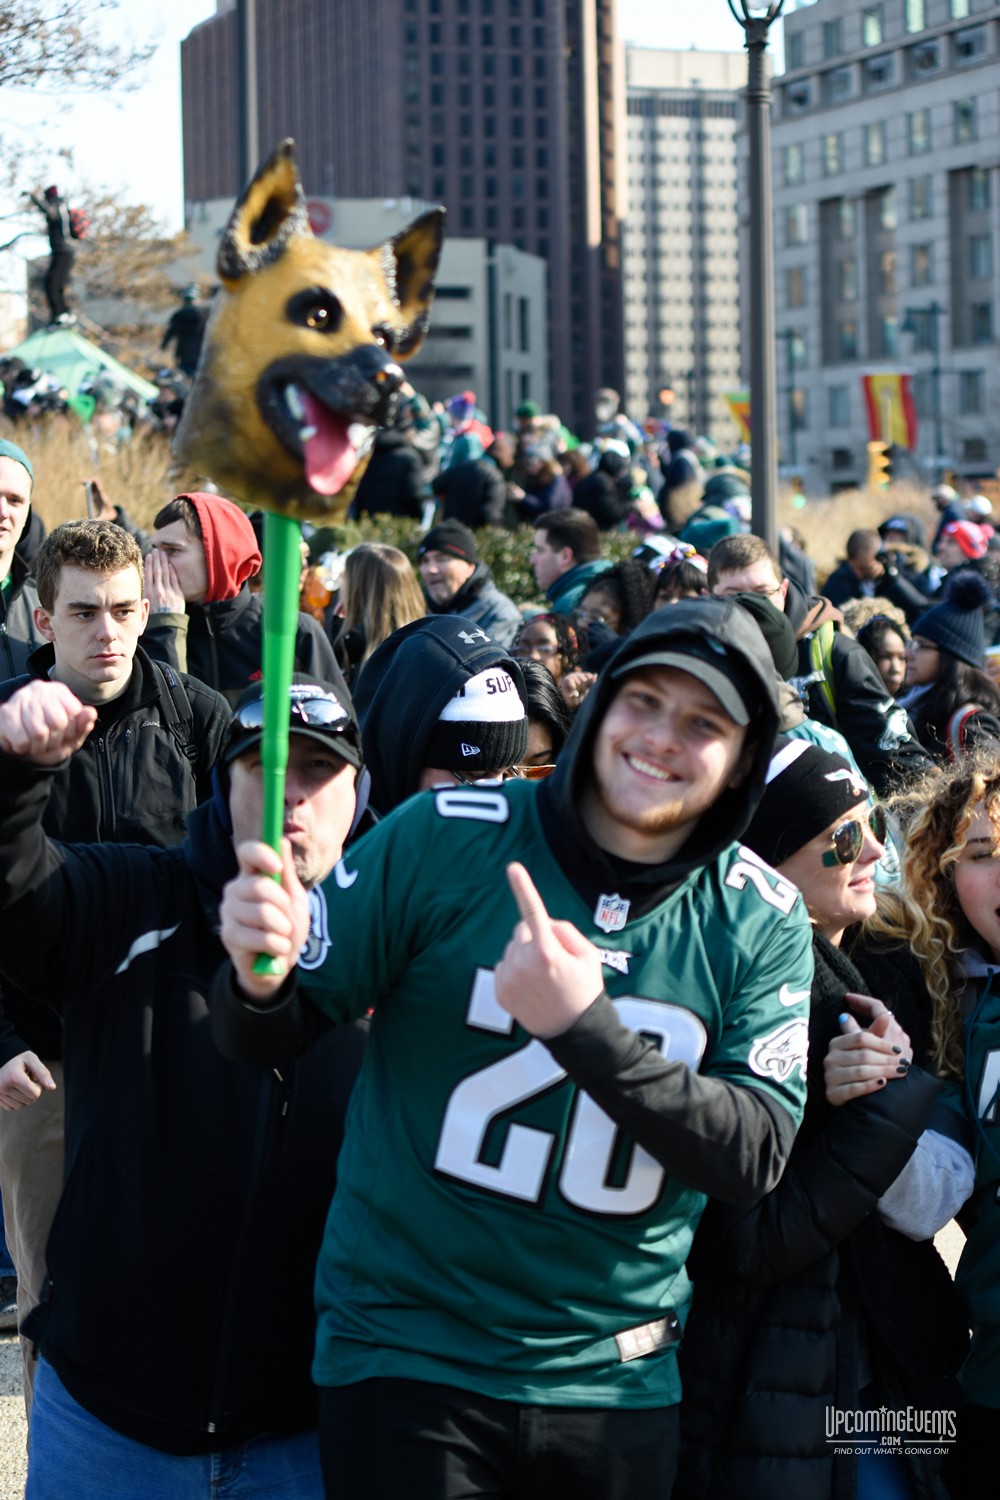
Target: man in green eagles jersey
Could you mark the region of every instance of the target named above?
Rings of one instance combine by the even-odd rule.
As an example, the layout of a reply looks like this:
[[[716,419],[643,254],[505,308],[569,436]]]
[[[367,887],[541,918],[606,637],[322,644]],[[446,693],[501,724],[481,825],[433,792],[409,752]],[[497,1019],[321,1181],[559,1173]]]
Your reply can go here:
[[[448,1500],[460,1496],[668,1497],[674,1476],[679,1396],[675,1353],[690,1295],[683,1265],[707,1195],[751,1203],[779,1177],[800,1117],[811,955],[808,923],[797,891],[738,843],[763,787],[777,722],[773,665],[756,623],[731,600],[686,601],[649,617],[620,647],[589,696],[553,776],[546,782],[432,789],[408,800],[353,849],[321,889],[332,946],[315,972],[293,970],[306,912],[290,866],[256,842],[240,850],[241,875],[225,894],[222,935],[233,964],[218,977],[212,1015],[218,1041],[229,1054],[262,1063],[325,1023],[374,1009],[370,1049],[354,1098],[317,1277],[318,1335],[315,1363],[328,1494],[372,1500]],[[274,954],[286,977],[255,976],[253,957]]]

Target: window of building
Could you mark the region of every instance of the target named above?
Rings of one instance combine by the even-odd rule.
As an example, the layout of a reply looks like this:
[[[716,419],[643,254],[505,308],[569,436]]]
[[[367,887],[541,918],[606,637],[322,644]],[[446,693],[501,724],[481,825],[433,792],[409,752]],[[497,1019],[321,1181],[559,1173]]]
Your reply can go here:
[[[783,177],[784,185],[789,186],[796,185],[804,181],[804,154],[802,145],[796,143],[783,148]]]
[[[842,67],[830,71],[824,75],[823,82],[824,98],[828,104],[837,104],[851,97],[853,90],[853,73],[851,67]]]
[[[518,305],[519,348],[521,352],[530,352],[531,345],[530,332],[530,307],[529,298],[519,296]]]
[[[911,220],[920,220],[931,216],[932,208],[932,178],[928,175],[911,178],[909,184],[909,216]]]
[[[879,330],[880,354],[885,357],[894,357],[898,356],[899,336],[899,325],[898,318],[894,315],[882,316]]]
[[[923,287],[931,284],[933,280],[933,267],[932,246],[928,244],[912,245],[910,250],[911,266],[911,274],[910,279],[912,287]]]
[[[989,169],[975,168],[969,172],[969,205],[970,211],[982,211],[990,208],[991,198]]]
[[[822,142],[822,149],[824,174],[828,176],[838,174],[843,171],[844,161],[844,138],[843,133],[838,132],[825,135]]]
[[[445,148],[443,143],[436,143],[432,145],[431,156],[431,162],[434,167],[443,167],[445,164]]]
[[[963,439],[962,447],[962,456],[964,461],[979,463],[986,462],[988,455],[986,440],[981,437],[970,437]]]
[[[931,116],[929,108],[921,108],[908,114],[907,118],[909,151],[911,155],[926,153],[931,150],[932,141],[931,134]]]
[[[850,391],[848,386],[839,385],[828,387],[827,394],[828,426],[833,427],[849,427],[851,422],[850,405]]]
[[[883,53],[876,56],[865,59],[863,65],[865,84],[866,90],[873,91],[889,86],[893,82],[895,69],[893,54],[889,53]]]
[[[790,412],[792,427],[796,430],[805,430],[809,425],[809,413],[808,392],[801,388],[796,388],[791,393]]]
[[[520,25],[510,25],[509,32],[509,44],[512,49],[519,49],[522,44],[522,33]]]
[[[959,406],[960,414],[965,415],[982,414],[984,407],[985,379],[984,372],[980,370],[961,371],[959,375]]]
[[[462,229],[471,232],[474,226],[474,218],[472,208],[466,205],[461,207],[460,212],[460,224]]]
[[[857,323],[853,320],[845,320],[840,323],[838,329],[838,350],[839,358],[843,360],[854,360],[857,356]]]
[[[973,98],[954,101],[954,136],[956,144],[977,139],[977,125],[976,102]]]
[[[782,92],[784,113],[789,116],[802,113],[810,108],[812,103],[812,91],[811,80],[804,79],[788,85]]]
[[[838,235],[841,240],[853,240],[856,233],[856,205],[854,200],[844,198],[838,201]]]
[[[976,61],[986,56],[988,48],[987,31],[985,25],[954,33],[954,60],[960,65]]]
[[[837,264],[838,298],[842,302],[853,302],[857,300],[858,291],[857,276],[857,261],[851,258],[841,260]]]
[[[926,25],[925,14],[925,0],[905,0],[904,10],[905,18],[905,28],[908,33],[913,33],[924,29]]]
[[[951,19],[966,19],[970,14],[970,0],[950,0],[950,15]]]
[[[992,241],[990,234],[978,234],[971,236],[969,243],[969,270],[971,278],[984,280],[992,277],[993,268]]]
[[[792,246],[805,244],[807,239],[807,209],[805,204],[799,204],[788,208],[785,215],[786,245]]]
[[[869,166],[879,166],[884,164],[886,159],[886,125],[884,121],[875,121],[865,126],[864,133],[864,154],[865,164]]]
[[[800,31],[786,36],[785,42],[786,48],[786,65],[790,71],[804,66],[804,33]]]
[[[909,64],[909,72],[911,77],[920,77],[939,70],[942,65],[942,52],[939,38],[921,42],[910,48],[908,56]]]
[[[883,40],[883,7],[879,5],[864,7],[862,14],[862,47],[873,47],[881,45]]]
[[[850,448],[837,447],[831,450],[831,468],[836,471],[851,470],[854,466],[854,455]]]
[[[825,59],[832,59],[841,55],[844,51],[842,29],[842,23],[840,19],[823,22],[823,55]]]
[[[993,318],[992,303],[988,302],[972,303],[971,310],[970,325],[971,339],[974,344],[984,344],[993,342]]]
[[[898,289],[897,264],[897,253],[893,250],[882,252],[879,264],[881,293],[885,296],[894,296]]]
[[[786,270],[786,303],[789,308],[796,309],[806,306],[806,270],[802,267],[791,267]]]
[[[889,187],[882,190],[879,196],[879,224],[882,229],[896,229],[898,221],[895,190]]]

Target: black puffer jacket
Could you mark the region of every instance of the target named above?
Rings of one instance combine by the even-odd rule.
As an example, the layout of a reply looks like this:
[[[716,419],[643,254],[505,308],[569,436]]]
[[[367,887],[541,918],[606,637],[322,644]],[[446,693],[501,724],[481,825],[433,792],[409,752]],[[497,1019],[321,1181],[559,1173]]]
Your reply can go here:
[[[117,1431],[170,1453],[222,1450],[253,1435],[307,1428],[316,1420],[310,1365],[314,1338],[313,1275],[334,1179],[345,1106],[364,1034],[351,1026],[328,1031],[304,1058],[267,1071],[226,1062],[210,1040],[206,997],[209,980],[226,955],[217,935],[219,893],[236,871],[231,841],[211,801],[192,814],[188,843],[166,851],[127,845],[70,846],[48,843],[40,830],[52,774],[0,755],[0,973],[64,1008],[66,1073],[66,1182],[48,1244],[49,1297],[31,1318],[29,1330],[75,1400]]]
[[[960,1403],[955,1376],[968,1339],[951,1278],[930,1241],[915,1243],[883,1225],[875,1204],[899,1174],[932,1116],[940,1085],[919,1066],[875,1094],[833,1109],[824,1099],[823,1060],[847,991],[878,994],[898,1014],[920,1057],[925,1025],[913,1001],[923,988],[914,962],[906,951],[861,946],[852,953],[861,970],[817,935],[810,1029],[809,1095],[802,1127],[779,1185],[748,1212],[711,1202],[699,1227],[688,1263],[695,1294],[681,1355],[683,1447],[675,1500],[848,1500],[855,1495],[855,1463],[827,1441],[826,1409],[856,1412],[863,1404],[861,1389],[870,1386],[878,1406],[956,1409]],[[911,1474],[920,1497],[943,1497],[932,1460],[912,1460]]]
[[[48,834],[68,842],[129,842],[165,847],[183,842],[189,812],[211,795],[211,775],[231,714],[225,699],[200,682],[155,663],[139,648],[125,693],[98,709],[98,721],[83,747],[55,773],[43,825]],[[62,1026],[53,1010],[6,984],[0,1014],[0,1065],[28,1049],[46,1061],[62,1057]],[[55,659],[54,646],[47,644],[29,657],[29,674],[0,684],[0,703],[33,678],[46,679]]]
[[[208,684],[234,704],[247,686],[262,676],[263,626],[263,601],[244,584],[234,598],[203,604],[191,604],[185,614],[164,613],[151,614],[143,639],[149,655]],[[324,681],[345,685],[330,640],[317,620],[299,612],[295,637],[294,670]]]

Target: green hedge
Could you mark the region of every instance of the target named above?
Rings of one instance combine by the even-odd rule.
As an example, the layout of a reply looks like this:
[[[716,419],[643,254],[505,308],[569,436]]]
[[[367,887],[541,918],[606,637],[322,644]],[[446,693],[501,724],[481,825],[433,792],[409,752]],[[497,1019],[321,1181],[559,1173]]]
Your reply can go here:
[[[529,560],[534,529],[526,524],[514,532],[500,528],[483,528],[475,532],[480,555],[490,568],[497,586],[521,604],[545,604],[538,592]],[[327,551],[346,551],[363,542],[379,541],[399,547],[416,566],[417,546],[423,530],[419,523],[407,518],[383,515],[347,522],[340,526],[320,528],[310,542],[310,553],[313,558]],[[601,541],[605,555],[614,562],[628,557],[637,544],[638,536],[633,532],[605,533]]]

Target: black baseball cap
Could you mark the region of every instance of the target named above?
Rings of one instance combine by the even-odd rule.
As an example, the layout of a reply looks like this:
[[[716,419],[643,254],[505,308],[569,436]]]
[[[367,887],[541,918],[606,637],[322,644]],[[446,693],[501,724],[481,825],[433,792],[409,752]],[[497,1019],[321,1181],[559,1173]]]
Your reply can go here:
[[[709,688],[735,723],[744,727],[758,714],[761,696],[760,681],[744,658],[713,636],[689,636],[679,635],[670,639],[669,646],[628,659],[611,672],[614,678],[623,677],[644,667],[657,666],[673,667],[695,676]]]
[[[289,694],[289,733],[313,739],[330,749],[355,768],[361,769],[363,759],[360,729],[347,687],[296,673]],[[247,688],[236,703],[221,757],[226,765],[259,744],[264,735],[264,683],[260,680]]]

